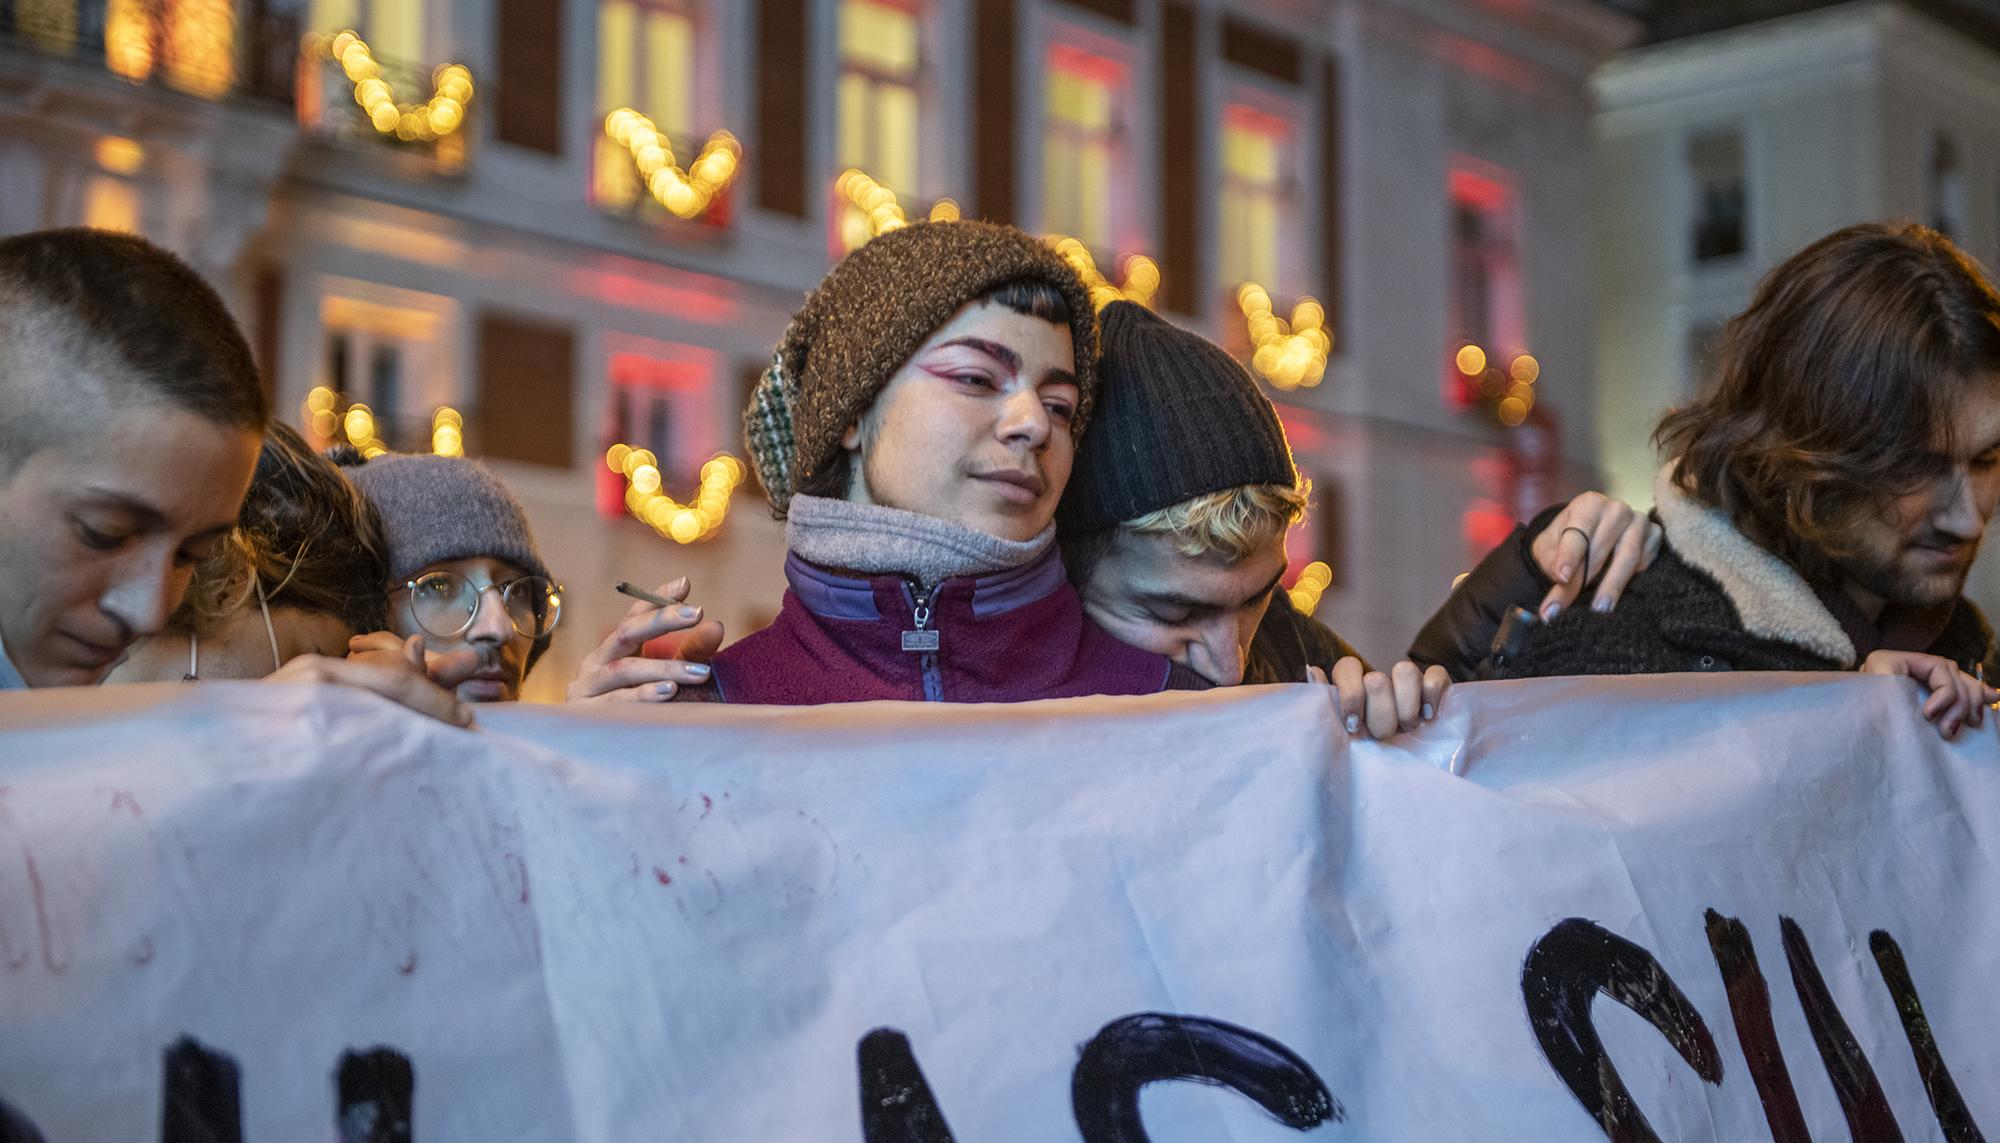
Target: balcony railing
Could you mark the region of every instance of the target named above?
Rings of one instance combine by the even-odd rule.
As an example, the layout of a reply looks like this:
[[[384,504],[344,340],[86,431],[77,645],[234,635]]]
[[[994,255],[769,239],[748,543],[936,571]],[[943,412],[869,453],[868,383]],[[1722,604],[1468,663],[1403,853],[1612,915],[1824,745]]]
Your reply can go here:
[[[311,137],[351,146],[384,147],[422,159],[440,173],[454,173],[466,166],[472,86],[469,73],[462,66],[441,64],[434,68],[377,56],[350,33],[305,36],[296,46],[297,102],[300,124]]]

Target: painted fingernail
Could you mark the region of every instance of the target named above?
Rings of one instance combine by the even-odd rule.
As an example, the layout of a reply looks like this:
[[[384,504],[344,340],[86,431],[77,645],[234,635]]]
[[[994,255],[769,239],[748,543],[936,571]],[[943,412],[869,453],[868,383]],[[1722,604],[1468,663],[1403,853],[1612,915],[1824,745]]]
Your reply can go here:
[[[658,684],[655,688],[655,693],[663,697],[671,697],[675,692],[677,688],[677,684],[672,681],[666,681]]]
[[[1435,715],[1435,709],[1433,704],[1425,703],[1421,709],[1421,718],[1426,721],[1433,719]]]
[[[1348,733],[1352,734],[1358,732],[1360,724],[1360,717],[1356,714],[1348,714],[1345,720],[1345,726]]]
[[[1593,600],[1592,607],[1593,612],[1604,613],[1611,611],[1615,601],[1607,597],[1599,597]]]
[[[699,617],[701,613],[700,607],[696,606],[683,606],[677,609],[679,617],[686,619],[695,619]]]
[[[704,664],[689,664],[685,669],[687,674],[698,680],[708,678],[711,672],[711,666]]]
[[[1551,622],[1561,613],[1563,606],[1560,602],[1552,601],[1544,606],[1542,613],[1543,622]]]

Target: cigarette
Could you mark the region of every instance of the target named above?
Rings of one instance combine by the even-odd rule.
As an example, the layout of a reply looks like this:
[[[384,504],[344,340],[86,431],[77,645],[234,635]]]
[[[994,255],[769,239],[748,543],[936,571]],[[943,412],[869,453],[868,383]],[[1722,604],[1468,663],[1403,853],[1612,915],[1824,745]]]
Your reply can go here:
[[[668,599],[624,581],[620,581],[615,584],[616,591],[660,607],[674,606],[675,601]]]

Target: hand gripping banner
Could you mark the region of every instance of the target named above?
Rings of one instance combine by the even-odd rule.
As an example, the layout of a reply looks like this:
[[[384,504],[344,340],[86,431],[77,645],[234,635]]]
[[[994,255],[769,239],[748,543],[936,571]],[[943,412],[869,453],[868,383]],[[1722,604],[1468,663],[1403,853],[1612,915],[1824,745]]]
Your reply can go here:
[[[135,687],[0,696],[0,1141],[840,1140],[891,1143],[1069,1140],[1977,1140],[2000,1124],[2000,735],[1992,722],[1947,744],[1919,717],[1911,683],[1862,677],[1730,675],[1469,685],[1450,694],[1439,722],[1389,745],[1348,739],[1324,688],[1301,686],[1010,706],[482,710],[475,732],[432,723],[356,691],[261,684]]]

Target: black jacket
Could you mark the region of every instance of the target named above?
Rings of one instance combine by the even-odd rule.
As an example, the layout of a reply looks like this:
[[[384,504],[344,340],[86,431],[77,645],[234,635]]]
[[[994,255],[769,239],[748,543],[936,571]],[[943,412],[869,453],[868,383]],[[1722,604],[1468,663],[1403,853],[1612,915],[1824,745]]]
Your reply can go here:
[[[1635,576],[1612,612],[1601,613],[1575,605],[1547,624],[1533,624],[1515,646],[1488,659],[1484,674],[1500,678],[1734,670],[1824,671],[1853,669],[1867,652],[1796,570],[1747,538],[1717,509],[1698,503],[1666,481],[1656,483],[1656,516],[1666,532],[1661,550],[1651,567]],[[1925,652],[1951,659],[1970,674],[1981,664],[1995,678],[1994,635],[1976,606],[1960,597]]]
[[[1281,587],[1274,589],[1272,599],[1254,637],[1243,681],[1244,685],[1306,681],[1308,666],[1319,666],[1331,681],[1334,663],[1344,656],[1360,657],[1358,652],[1322,622],[1300,613],[1293,606],[1286,591]]]
[[[1533,614],[1553,585],[1536,564],[1532,552],[1532,542],[1567,504],[1548,506],[1531,521],[1518,526],[1452,589],[1444,604],[1424,625],[1409,648],[1408,657],[1422,669],[1441,664],[1457,683],[1481,678],[1482,666],[1493,652],[1495,638],[1512,610],[1519,608]]]

